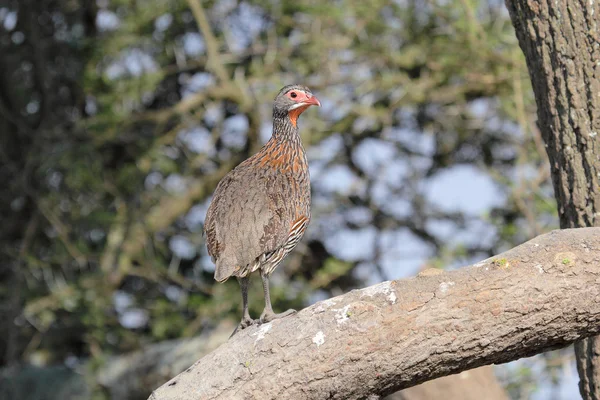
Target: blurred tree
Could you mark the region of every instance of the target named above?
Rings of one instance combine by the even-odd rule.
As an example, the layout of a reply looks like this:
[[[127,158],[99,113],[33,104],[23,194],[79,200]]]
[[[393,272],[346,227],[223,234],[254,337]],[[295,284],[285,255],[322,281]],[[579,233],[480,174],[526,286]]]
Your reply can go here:
[[[0,33],[0,131],[0,179],[3,189],[0,195],[0,219],[2,223],[0,234],[0,278],[8,284],[2,286],[0,293],[3,307],[0,311],[0,337],[7,339],[0,341],[0,365],[15,363],[38,347],[43,336],[52,325],[62,332],[60,338],[53,336],[48,338],[62,359],[64,355],[81,348],[73,319],[59,317],[71,307],[65,283],[72,271],[83,267],[86,255],[77,243],[72,242],[73,227],[63,222],[53,200],[58,195],[52,186],[58,186],[60,178],[52,161],[56,155],[77,144],[77,138],[70,138],[71,132],[84,112],[85,96],[80,82],[87,59],[88,49],[83,43],[83,38],[93,38],[96,28],[93,2],[82,6],[51,0],[33,1],[3,1],[0,5],[1,24]],[[56,292],[58,297],[37,303],[38,320],[30,320],[24,310],[33,300],[40,299],[48,290]],[[70,208],[69,204],[63,202],[62,209]]]
[[[501,1],[357,1],[262,1],[105,0],[78,2],[67,0],[0,0],[0,177],[4,189],[0,195],[0,257],[8,262],[0,263],[0,339],[0,364],[67,362],[73,364],[90,358],[98,369],[108,357],[143,348],[150,343],[206,333],[222,319],[237,316],[238,298],[235,282],[215,286],[201,234],[207,201],[220,177],[253,152],[269,137],[272,96],[287,82],[308,84],[324,103],[320,115],[302,120],[301,133],[309,153],[314,195],[313,220],[305,240],[274,278],[273,298],[277,308],[297,307],[376,281],[413,274],[423,266],[456,266],[499,252],[558,224],[542,141],[534,122],[534,106],[525,65],[506,11]],[[260,287],[252,286],[251,298],[260,299]],[[253,302],[251,312],[258,313],[263,305]],[[401,259],[403,270],[393,267]]]

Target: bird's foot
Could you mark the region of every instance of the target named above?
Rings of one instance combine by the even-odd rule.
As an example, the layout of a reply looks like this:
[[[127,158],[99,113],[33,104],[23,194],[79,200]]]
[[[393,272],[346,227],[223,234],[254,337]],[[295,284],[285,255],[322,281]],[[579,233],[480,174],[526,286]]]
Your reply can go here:
[[[272,321],[276,319],[280,319],[296,313],[297,311],[293,309],[290,309],[286,311],[281,313],[274,313],[271,309],[271,311],[264,310],[259,320],[261,324],[266,323]]]
[[[240,329],[244,329],[250,326],[258,323],[258,320],[255,320],[249,317],[249,316],[243,318],[238,326]]]
[[[256,324],[260,321],[258,320],[253,320],[252,318],[248,317],[244,317],[235,329],[231,335],[230,338],[234,336],[237,332],[242,330],[252,325]]]

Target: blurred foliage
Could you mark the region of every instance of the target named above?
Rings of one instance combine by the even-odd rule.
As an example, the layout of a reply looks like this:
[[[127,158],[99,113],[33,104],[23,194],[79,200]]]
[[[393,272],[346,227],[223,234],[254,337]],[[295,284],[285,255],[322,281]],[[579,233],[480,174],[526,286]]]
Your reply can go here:
[[[0,0],[0,176],[4,188],[0,196],[0,256],[7,261],[0,264],[0,340],[0,366],[23,361],[40,364],[105,357],[138,349],[151,342],[200,334],[224,318],[238,318],[240,297],[236,281],[215,286],[202,235],[202,223],[210,194],[223,174],[259,148],[270,133],[271,100],[282,85],[296,82],[307,84],[324,104],[322,110],[306,112],[301,121],[301,134],[310,159],[314,194],[313,219],[305,240],[274,276],[272,295],[276,308],[296,307],[384,279],[414,274],[421,266],[454,267],[497,253],[557,225],[544,147],[534,122],[534,105],[525,64],[503,2],[494,0],[300,1],[101,0],[82,3],[69,0]],[[493,198],[482,211],[450,205],[458,199],[485,197],[484,189],[463,185],[430,192],[434,180],[463,166],[491,181]],[[262,291],[254,284],[250,292],[251,314],[262,311]]]

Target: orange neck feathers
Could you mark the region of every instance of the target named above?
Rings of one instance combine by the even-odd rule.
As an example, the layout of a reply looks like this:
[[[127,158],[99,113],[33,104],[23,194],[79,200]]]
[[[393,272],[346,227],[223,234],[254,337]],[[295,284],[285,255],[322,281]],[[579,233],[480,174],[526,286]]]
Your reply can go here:
[[[297,120],[301,113],[305,111],[310,105],[306,105],[306,106],[299,107],[290,111],[289,110],[289,114],[290,120],[294,127],[297,127]]]

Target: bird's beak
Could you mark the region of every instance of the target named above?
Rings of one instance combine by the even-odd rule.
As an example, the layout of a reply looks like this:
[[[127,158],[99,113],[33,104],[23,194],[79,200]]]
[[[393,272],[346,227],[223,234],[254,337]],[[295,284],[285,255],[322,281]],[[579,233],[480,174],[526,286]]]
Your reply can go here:
[[[315,97],[317,96],[312,96],[308,97],[307,95],[307,99],[303,101],[304,104],[309,105],[315,105],[320,107],[321,105],[320,101]]]

